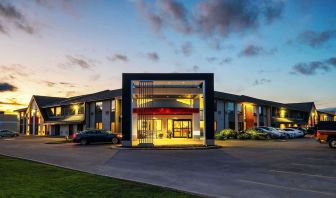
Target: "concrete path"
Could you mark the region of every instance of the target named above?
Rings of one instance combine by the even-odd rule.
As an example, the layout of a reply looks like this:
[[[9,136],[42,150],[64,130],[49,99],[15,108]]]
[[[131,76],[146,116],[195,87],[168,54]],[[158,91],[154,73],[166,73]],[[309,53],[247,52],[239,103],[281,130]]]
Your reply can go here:
[[[235,141],[217,142],[217,144],[224,145],[224,149],[204,150],[123,150],[111,149],[111,145],[98,145],[80,146],[72,143],[62,144],[44,144],[51,139],[35,137],[20,137],[20,138],[0,140],[0,154],[9,155],[56,165],[97,174],[152,184],[200,194],[205,196],[218,197],[254,197],[258,198],[267,197],[336,197],[336,150],[329,149],[326,144],[320,144],[311,139],[306,138],[286,141]]]

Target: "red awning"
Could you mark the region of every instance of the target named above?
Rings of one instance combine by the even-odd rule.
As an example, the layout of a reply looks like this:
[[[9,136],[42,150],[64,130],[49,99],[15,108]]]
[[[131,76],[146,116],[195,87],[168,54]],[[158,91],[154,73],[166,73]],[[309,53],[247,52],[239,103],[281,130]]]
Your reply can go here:
[[[170,114],[179,115],[190,114],[195,113],[199,113],[199,109],[197,108],[161,108],[157,107],[159,108],[135,108],[133,109],[133,113],[142,114],[147,114],[164,115],[172,115]]]

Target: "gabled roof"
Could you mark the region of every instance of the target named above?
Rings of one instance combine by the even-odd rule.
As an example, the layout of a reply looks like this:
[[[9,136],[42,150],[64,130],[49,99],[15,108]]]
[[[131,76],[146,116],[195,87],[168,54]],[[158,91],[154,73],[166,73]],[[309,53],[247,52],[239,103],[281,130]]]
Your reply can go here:
[[[290,108],[295,108],[306,112],[310,112],[315,105],[314,102],[305,102],[303,103],[287,103],[286,105]]]
[[[55,97],[45,96],[33,95],[33,99],[34,98],[36,102],[39,107],[42,107],[46,105],[58,102],[63,100],[67,98],[59,97]]]
[[[114,90],[106,90],[90,94],[83,95],[71,97],[69,98],[64,98],[61,100],[53,102],[55,103],[50,103],[42,106],[42,107],[46,107],[57,106],[73,104],[80,103],[96,101],[101,101],[111,99],[116,97],[121,96],[122,92],[121,89],[118,89]]]

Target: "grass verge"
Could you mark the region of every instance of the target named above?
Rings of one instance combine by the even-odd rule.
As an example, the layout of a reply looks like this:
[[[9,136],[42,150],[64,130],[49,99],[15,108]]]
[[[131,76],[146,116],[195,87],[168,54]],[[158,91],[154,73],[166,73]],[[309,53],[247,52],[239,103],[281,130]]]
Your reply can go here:
[[[50,198],[57,197],[91,197],[89,198],[102,197],[147,197],[161,197],[159,198],[170,197],[179,198],[196,197],[196,196],[189,194],[155,186],[105,177],[57,167],[40,163],[24,160],[2,156],[0,154],[0,197],[31,197],[46,197]]]

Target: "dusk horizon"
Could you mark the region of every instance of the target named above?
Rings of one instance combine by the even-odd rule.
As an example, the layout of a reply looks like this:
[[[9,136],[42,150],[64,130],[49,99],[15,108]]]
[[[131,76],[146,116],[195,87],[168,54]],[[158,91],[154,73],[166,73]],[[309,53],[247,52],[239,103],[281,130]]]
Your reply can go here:
[[[102,1],[51,1],[45,0],[25,1],[21,0],[13,1],[0,1],[0,111],[10,112],[28,105],[32,95],[38,95],[60,97],[69,97],[102,91],[122,88],[122,73],[214,73],[215,91],[248,96],[283,103],[315,102],[317,109],[335,108],[336,58],[335,54],[336,34],[336,2],[331,0],[317,1],[287,1],[283,0],[263,1],[221,1],[217,0],[201,1]]]

